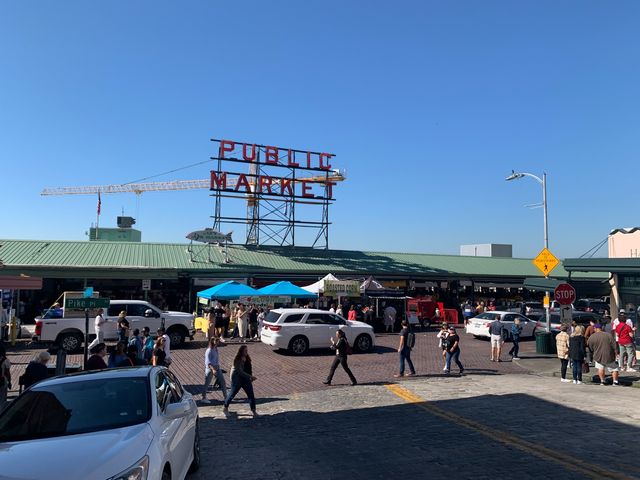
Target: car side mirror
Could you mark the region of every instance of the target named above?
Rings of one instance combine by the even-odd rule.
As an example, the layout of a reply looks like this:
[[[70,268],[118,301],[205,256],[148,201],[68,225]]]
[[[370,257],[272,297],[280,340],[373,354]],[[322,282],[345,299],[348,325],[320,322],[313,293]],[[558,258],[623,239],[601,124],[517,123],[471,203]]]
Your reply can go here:
[[[186,415],[188,412],[188,405],[184,402],[180,402],[178,403],[171,403],[165,406],[164,412],[164,416],[171,419],[179,418]]]

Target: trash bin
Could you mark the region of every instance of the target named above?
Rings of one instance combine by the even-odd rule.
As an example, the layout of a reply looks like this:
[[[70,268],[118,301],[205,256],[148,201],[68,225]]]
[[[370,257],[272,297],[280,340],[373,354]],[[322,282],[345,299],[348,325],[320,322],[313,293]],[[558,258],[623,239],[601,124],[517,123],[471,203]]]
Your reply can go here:
[[[536,335],[536,353],[543,354],[550,354],[554,353],[553,336],[550,332],[538,332]]]

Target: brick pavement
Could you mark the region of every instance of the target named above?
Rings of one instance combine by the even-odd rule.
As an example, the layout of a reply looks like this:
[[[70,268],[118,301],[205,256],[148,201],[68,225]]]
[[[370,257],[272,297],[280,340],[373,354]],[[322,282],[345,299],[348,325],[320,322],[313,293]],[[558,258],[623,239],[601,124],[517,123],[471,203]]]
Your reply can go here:
[[[249,342],[248,347],[252,357],[255,375],[259,378],[255,384],[256,394],[262,396],[275,396],[292,393],[313,391],[320,387],[325,388],[321,382],[325,379],[333,357],[332,350],[314,350],[308,355],[298,357],[274,350],[270,347],[259,342]],[[365,354],[355,354],[349,357],[350,367],[360,383],[384,382],[390,380],[398,370],[397,346],[399,339],[398,334],[377,334],[376,339],[376,348],[374,352]],[[489,361],[489,343],[463,334],[461,344],[461,359],[468,375],[494,375],[522,373],[527,370],[526,361],[521,361],[519,366],[509,362],[497,363]],[[203,360],[206,341],[200,333],[193,342],[188,342],[184,348],[172,351],[173,363],[171,367],[191,393],[200,393],[203,380]],[[436,331],[417,332],[416,345],[412,357],[418,376],[442,376],[441,350],[437,347]],[[38,348],[23,348],[10,351],[9,358],[13,365],[12,370],[14,390],[18,388],[17,379],[28,363],[39,352]],[[220,348],[221,364],[228,372],[239,344],[230,342]],[[334,385],[349,384],[348,378],[339,366],[334,379]],[[533,352],[535,348],[535,341],[523,341],[521,345],[522,355]],[[82,355],[68,355],[67,362],[82,363]]]

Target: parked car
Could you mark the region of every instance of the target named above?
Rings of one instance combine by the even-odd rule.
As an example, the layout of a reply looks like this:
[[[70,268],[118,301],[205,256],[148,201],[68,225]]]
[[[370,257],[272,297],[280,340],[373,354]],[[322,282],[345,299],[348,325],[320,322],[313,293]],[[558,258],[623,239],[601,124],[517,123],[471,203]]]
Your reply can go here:
[[[327,348],[331,346],[330,338],[335,338],[336,331],[340,329],[344,331],[348,340],[355,351],[364,352],[371,351],[375,344],[375,337],[373,327],[365,323],[357,321],[348,321],[340,316],[323,310],[290,308],[291,309],[274,309],[269,312],[264,322],[261,334],[261,341],[266,344],[279,349],[285,349],[296,355],[306,354],[310,348]]]
[[[576,322],[576,324],[587,327],[591,319],[595,321],[593,322],[602,324],[606,323],[603,318],[603,317],[593,312],[572,311],[572,320]],[[550,325],[552,330],[559,330],[561,323],[561,317],[559,313],[550,313]],[[530,319],[538,321],[542,325],[546,327],[546,315],[535,315]]]
[[[477,338],[482,337],[490,338],[489,329],[490,324],[495,322],[499,315],[505,326],[503,333],[503,337],[506,341],[511,338],[511,328],[516,318],[520,319],[522,330],[521,337],[533,337],[537,329],[543,327],[537,322],[517,313],[506,311],[493,311],[491,312],[485,312],[474,317],[469,320],[465,328],[466,333],[473,335]]]
[[[575,306],[576,310],[587,312],[594,312],[600,315],[603,315],[605,311],[610,311],[610,305],[606,302],[602,300],[598,299],[580,299],[575,302]]]
[[[147,325],[153,333],[163,325],[170,338],[172,349],[183,344],[186,338],[193,339],[195,332],[193,314],[173,311],[164,311],[146,301],[136,300],[111,300],[109,306],[104,315],[106,322],[103,326],[104,338],[108,340],[117,340],[117,319],[120,312],[125,311],[130,325],[131,331],[136,328],[141,329]],[[68,352],[74,352],[80,349],[84,340],[85,318],[76,316],[68,318],[66,310],[62,318],[48,318],[36,317],[36,323],[35,334],[32,340],[47,343],[54,343]],[[95,337],[94,316],[89,320],[89,342]]]
[[[541,302],[533,301],[523,301],[521,302],[516,302],[514,307],[508,309],[505,311],[511,312],[515,312],[528,317],[529,316],[535,314],[540,314],[544,312],[544,307]]]
[[[161,367],[139,367],[87,372],[43,380],[25,391],[0,414],[0,461],[3,478],[63,478],[67,480],[105,479],[184,479],[188,471],[197,469],[200,461],[200,448],[197,407],[191,395],[185,391],[172,372]]]

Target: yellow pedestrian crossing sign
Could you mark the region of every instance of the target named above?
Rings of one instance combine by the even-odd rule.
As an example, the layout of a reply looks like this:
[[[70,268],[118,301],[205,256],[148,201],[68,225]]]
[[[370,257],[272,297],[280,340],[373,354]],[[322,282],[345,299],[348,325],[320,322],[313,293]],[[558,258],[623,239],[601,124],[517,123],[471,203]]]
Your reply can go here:
[[[545,277],[549,275],[552,270],[560,263],[560,260],[553,255],[546,247],[538,255],[538,256],[533,259],[532,263],[542,272]]]

